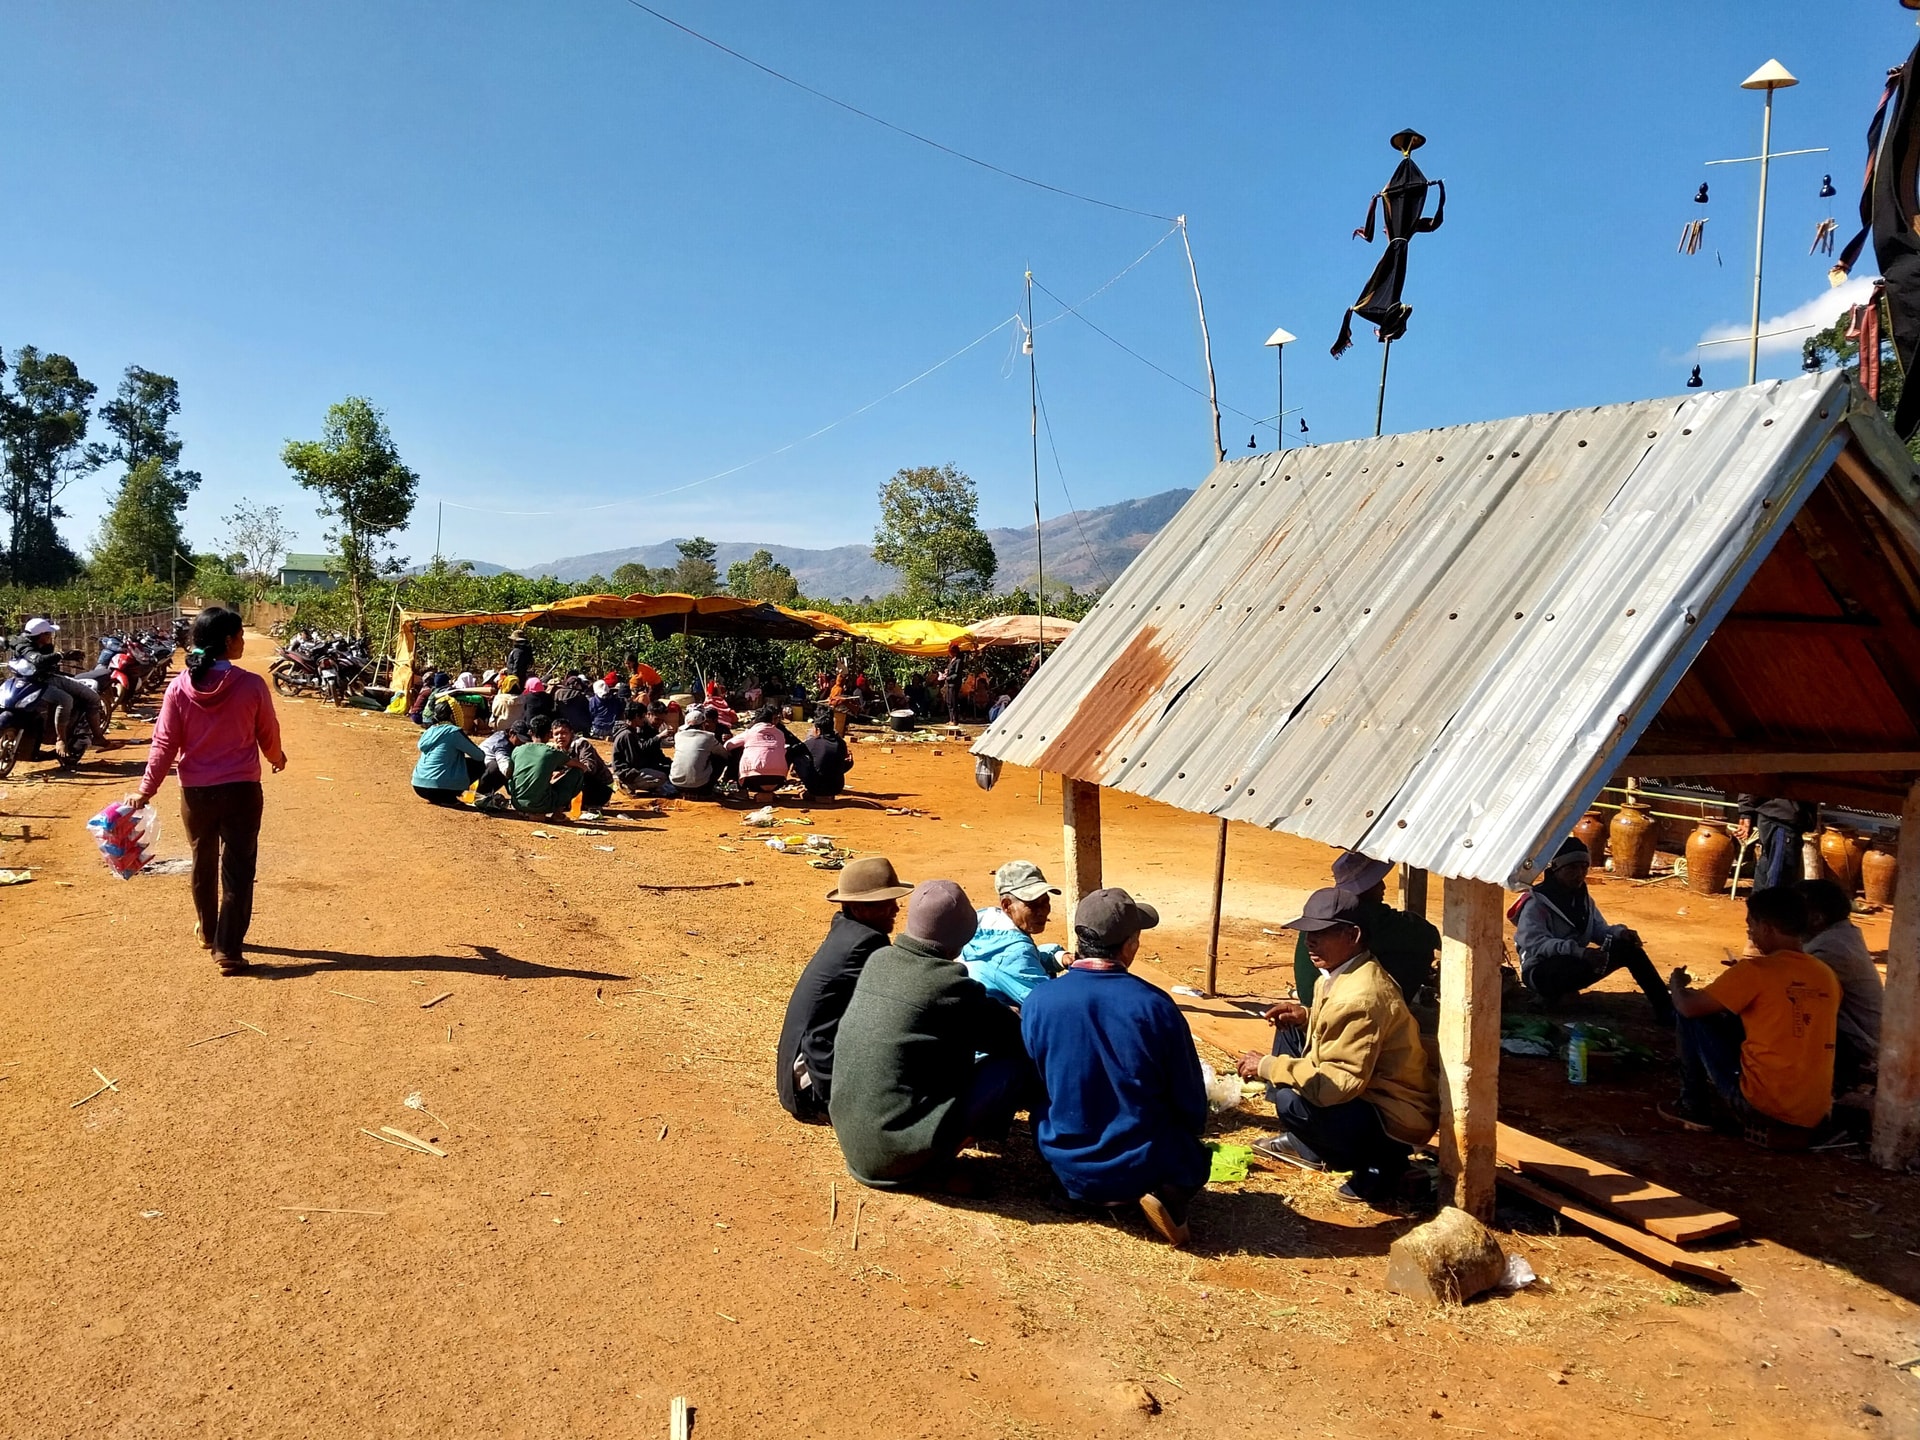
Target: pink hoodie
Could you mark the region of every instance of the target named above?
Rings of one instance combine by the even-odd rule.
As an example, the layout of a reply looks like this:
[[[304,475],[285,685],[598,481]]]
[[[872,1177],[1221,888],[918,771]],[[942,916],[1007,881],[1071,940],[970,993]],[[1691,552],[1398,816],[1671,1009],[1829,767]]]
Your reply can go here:
[[[154,731],[143,786],[149,794],[157,791],[178,758],[180,784],[195,787],[261,780],[260,754],[280,751],[279,727],[268,684],[258,675],[220,661],[212,670],[208,689],[196,688],[189,673],[183,672],[168,686]]]

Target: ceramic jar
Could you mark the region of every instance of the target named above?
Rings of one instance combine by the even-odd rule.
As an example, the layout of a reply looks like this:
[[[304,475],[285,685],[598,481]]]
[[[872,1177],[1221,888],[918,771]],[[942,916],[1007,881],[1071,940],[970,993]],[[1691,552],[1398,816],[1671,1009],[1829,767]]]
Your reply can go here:
[[[1823,877],[1839,885],[1848,896],[1853,895],[1854,885],[1847,836],[1835,826],[1827,825],[1820,831],[1819,844]]]
[[[1655,845],[1655,826],[1644,804],[1629,798],[1613,817],[1608,827],[1609,849],[1613,863],[1613,874],[1621,878],[1645,878],[1650,874]]]
[[[1586,845],[1595,868],[1604,865],[1607,841],[1607,825],[1597,811],[1589,810],[1573,829],[1572,835]]]
[[[1891,905],[1893,901],[1897,863],[1896,855],[1887,849],[1884,841],[1875,840],[1862,856],[1861,873],[1862,887],[1867,901],[1877,905]]]
[[[1687,878],[1689,889],[1698,894],[1707,895],[1720,894],[1726,889],[1737,847],[1725,824],[1716,820],[1703,818],[1686,842]]]

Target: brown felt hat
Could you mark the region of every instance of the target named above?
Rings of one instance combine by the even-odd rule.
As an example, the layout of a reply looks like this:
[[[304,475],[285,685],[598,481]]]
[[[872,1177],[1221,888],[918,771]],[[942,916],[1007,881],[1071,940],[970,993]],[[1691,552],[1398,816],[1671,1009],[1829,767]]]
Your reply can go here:
[[[838,885],[826,894],[826,899],[835,903],[872,903],[901,898],[911,893],[912,887],[900,881],[890,860],[884,857],[874,856],[851,860],[841,871]]]

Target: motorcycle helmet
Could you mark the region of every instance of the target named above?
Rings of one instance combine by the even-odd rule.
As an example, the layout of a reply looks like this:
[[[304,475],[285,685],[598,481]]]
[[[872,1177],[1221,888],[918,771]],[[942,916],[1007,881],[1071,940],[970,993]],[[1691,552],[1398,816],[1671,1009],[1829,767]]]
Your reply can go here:
[[[60,627],[49,619],[45,617],[35,617],[28,620],[23,628],[26,635],[37,637],[55,634],[59,633]]]

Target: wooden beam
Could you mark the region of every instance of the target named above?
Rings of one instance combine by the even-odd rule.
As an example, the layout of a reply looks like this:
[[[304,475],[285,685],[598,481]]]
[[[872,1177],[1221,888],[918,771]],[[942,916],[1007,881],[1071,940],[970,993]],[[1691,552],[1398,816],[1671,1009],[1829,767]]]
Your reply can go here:
[[[1920,773],[1920,751],[1862,752],[1855,753],[1735,752],[1692,754],[1658,754],[1635,751],[1618,764],[1616,773],[1669,778],[1700,776],[1759,774],[1803,774],[1849,772],[1881,772]]]
[[[1689,1253],[1670,1243],[1588,1209],[1545,1186],[1535,1183],[1512,1171],[1503,1169],[1498,1174],[1499,1183],[1547,1208],[1560,1216],[1633,1252],[1652,1263],[1717,1284],[1734,1285],[1734,1277],[1712,1261]]]
[[[1501,1010],[1502,918],[1504,891],[1491,882],[1444,878],[1438,1046],[1440,1087],[1438,1136],[1441,1167],[1453,1182],[1453,1204],[1483,1221],[1492,1220],[1494,1200]]]
[[[1850,445],[1836,459],[1835,466],[1875,508],[1888,526],[1916,555],[1920,557],[1920,520],[1902,496],[1898,495],[1884,477]]]
[[[1907,794],[1901,821],[1901,840],[1887,962],[1871,1151],[1875,1163],[1890,1169],[1900,1168],[1920,1151],[1920,781]]]
[[[1880,623],[1876,617],[1869,615],[1812,615],[1787,612],[1736,612],[1726,616],[1717,628],[1735,626],[1746,632],[1806,633],[1811,628],[1877,629]]]
[[[1737,1215],[1717,1210],[1653,1182],[1503,1124],[1498,1127],[1497,1149],[1499,1162],[1613,1211],[1625,1220],[1672,1244],[1688,1243],[1739,1230],[1741,1222]]]
[[[1399,872],[1399,909],[1409,914],[1425,918],[1428,904],[1428,872],[1418,867],[1413,867],[1402,863]]]
[[[1217,966],[1227,848],[1227,820],[1223,817],[1218,820],[1217,844],[1211,897],[1209,937],[1206,958],[1205,990],[1209,996],[1217,994]]]
[[[1099,785],[1062,776],[1064,861],[1066,872],[1062,884],[1068,948],[1072,948],[1072,922],[1080,901],[1084,896],[1102,888],[1102,847]]]

